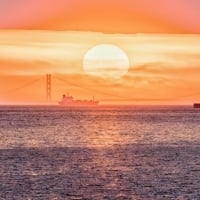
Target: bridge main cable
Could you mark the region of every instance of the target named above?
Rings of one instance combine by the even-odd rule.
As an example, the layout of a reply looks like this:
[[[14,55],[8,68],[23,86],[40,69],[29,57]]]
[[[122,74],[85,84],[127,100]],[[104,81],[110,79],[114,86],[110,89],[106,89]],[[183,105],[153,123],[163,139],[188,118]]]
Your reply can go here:
[[[13,89],[7,91],[4,95],[5,97],[7,93],[8,94],[13,93],[28,87],[36,83],[37,82],[38,82],[44,78],[43,75],[42,77],[35,79],[24,84],[20,86]]]

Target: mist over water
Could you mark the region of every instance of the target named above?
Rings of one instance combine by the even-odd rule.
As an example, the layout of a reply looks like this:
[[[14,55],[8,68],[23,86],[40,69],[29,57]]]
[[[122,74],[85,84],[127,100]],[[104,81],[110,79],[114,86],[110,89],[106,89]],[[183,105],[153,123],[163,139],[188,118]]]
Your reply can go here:
[[[76,108],[49,107],[11,106],[0,107],[0,199],[7,199],[129,199],[200,199],[200,111],[189,107],[116,107]]]

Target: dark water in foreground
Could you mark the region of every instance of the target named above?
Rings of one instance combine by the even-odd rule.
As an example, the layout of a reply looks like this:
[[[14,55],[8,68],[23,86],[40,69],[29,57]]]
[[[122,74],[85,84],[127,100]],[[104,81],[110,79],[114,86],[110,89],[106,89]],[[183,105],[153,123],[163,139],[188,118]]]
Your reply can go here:
[[[106,199],[133,199],[137,200],[144,199],[176,199],[180,200],[187,199],[200,199],[200,111],[187,107],[111,107],[66,109],[57,107],[0,107],[0,199],[40,199],[89,199],[93,200]]]

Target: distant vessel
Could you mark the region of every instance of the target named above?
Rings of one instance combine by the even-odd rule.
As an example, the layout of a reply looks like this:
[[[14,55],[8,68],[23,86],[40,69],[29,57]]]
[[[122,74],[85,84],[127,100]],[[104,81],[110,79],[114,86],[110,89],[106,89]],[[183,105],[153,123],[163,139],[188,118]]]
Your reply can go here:
[[[194,103],[193,107],[196,108],[200,108],[200,103]]]
[[[78,100],[80,99],[75,100],[74,97],[67,94],[68,95],[63,94],[61,101],[59,101],[59,105],[64,106],[98,106],[99,102],[99,101],[94,100],[94,98],[90,100]]]

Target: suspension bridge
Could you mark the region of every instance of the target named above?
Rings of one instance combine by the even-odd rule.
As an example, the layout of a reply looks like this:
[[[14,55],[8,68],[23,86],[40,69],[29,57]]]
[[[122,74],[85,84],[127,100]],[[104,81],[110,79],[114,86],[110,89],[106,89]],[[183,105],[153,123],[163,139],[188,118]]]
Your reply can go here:
[[[80,93],[86,92],[89,95],[98,94],[97,98],[101,103],[104,102],[115,102],[119,101],[123,102],[127,101],[131,102],[148,102],[153,101],[151,102],[169,101],[184,100],[184,99],[196,97],[200,95],[200,94],[194,93],[188,94],[186,95],[173,98],[165,99],[167,98],[163,99],[150,98],[146,99],[142,98],[126,98],[121,94],[115,94],[108,92],[92,87],[87,87],[78,83],[76,80],[76,82],[63,78],[64,76],[52,74],[45,74],[47,75],[42,75],[30,81],[26,81],[26,82],[18,86],[7,91],[0,96],[8,97],[10,93],[14,93],[16,94],[21,92],[24,90],[32,89],[33,86],[39,83],[40,83],[40,89],[44,87],[42,97],[44,101],[45,102],[49,104],[55,102],[57,103],[59,99],[53,100],[53,93],[58,92],[56,93],[59,93],[60,98],[62,94],[66,92],[70,92],[74,90],[74,87]],[[105,97],[101,99],[98,98],[101,96]],[[55,84],[55,81],[57,81],[57,84]],[[58,87],[58,82],[60,83]]]
[[[32,90],[32,88],[39,84],[39,89],[44,88],[43,91],[44,91],[42,95],[45,98],[47,98],[43,101],[49,104],[54,103],[55,99],[53,99],[54,94],[59,91],[60,96],[60,98],[62,94],[66,92],[70,92],[74,90],[74,88],[80,92],[78,93],[82,93],[84,92],[88,94],[88,98],[90,94],[99,94],[97,95],[107,97],[103,99],[97,99],[101,101],[101,102],[106,101],[116,101],[116,99],[120,99],[123,100],[123,96],[111,94],[111,93],[103,91],[98,89],[94,89],[94,87],[87,87],[77,82],[70,80],[66,80],[66,78],[63,78],[64,76],[53,74],[45,74],[47,75],[42,75],[34,79],[29,81],[29,80],[24,83],[9,90],[8,90],[1,95],[5,97],[10,96],[10,94],[19,94],[25,90]],[[56,98],[56,102],[60,99]]]

